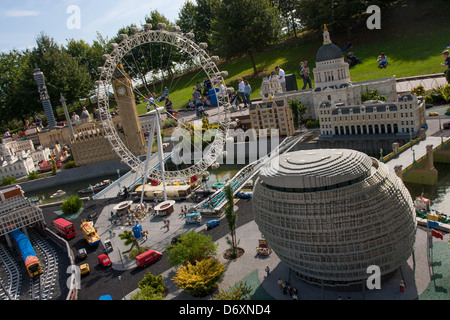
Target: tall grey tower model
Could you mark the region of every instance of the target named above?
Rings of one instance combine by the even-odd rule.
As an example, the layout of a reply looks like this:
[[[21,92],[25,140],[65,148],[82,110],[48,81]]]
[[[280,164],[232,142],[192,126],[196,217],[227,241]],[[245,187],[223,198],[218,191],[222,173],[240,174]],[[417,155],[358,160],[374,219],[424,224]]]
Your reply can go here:
[[[38,89],[40,94],[40,98],[42,102],[46,116],[48,124],[50,129],[56,126],[56,122],[52,108],[52,107],[48,93],[45,83],[45,79],[44,75],[40,69],[36,66],[35,70],[34,71],[34,79],[38,85]]]

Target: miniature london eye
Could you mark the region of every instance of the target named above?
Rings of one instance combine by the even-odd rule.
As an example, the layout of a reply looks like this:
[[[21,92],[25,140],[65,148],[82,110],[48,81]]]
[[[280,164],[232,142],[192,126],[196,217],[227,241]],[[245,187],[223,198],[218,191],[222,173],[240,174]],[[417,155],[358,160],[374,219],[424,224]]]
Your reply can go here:
[[[103,55],[104,65],[99,68],[100,77],[96,84],[99,114],[106,138],[123,163],[129,166],[131,170],[155,181],[170,183],[177,181],[186,181],[203,174],[211,167],[217,167],[217,159],[223,155],[229,124],[229,96],[224,79],[227,75],[227,71],[220,71],[216,64],[220,58],[216,56],[208,56],[206,43],[195,44],[193,33],[182,34],[177,26],[167,32],[165,24],[159,23],[155,31],[150,24],[145,24],[142,30],[135,27],[131,28],[128,33],[120,35],[121,43],[111,43],[111,53]],[[189,149],[196,151],[193,137],[204,140],[204,132],[196,129],[196,122],[177,118],[178,112],[177,104],[173,110],[164,103],[164,97],[183,80],[186,84],[182,90],[188,90],[195,86],[195,78],[200,76],[210,83],[209,92],[215,103],[214,108],[208,109],[208,116],[213,123],[212,136],[207,146],[196,159],[191,156],[190,161],[167,169],[163,162],[167,159],[177,160],[186,155],[174,148],[169,155],[163,153],[161,134],[156,130],[162,123],[161,117],[174,120],[173,125],[190,136],[189,140],[180,136],[176,139],[188,141]],[[113,94],[117,103],[125,96],[132,96],[131,108],[123,114],[125,118],[135,111],[137,102],[147,103],[147,116],[153,116],[157,123],[156,127],[152,125],[149,136],[149,142],[135,148],[130,146],[138,140],[145,138],[141,128],[129,129],[128,138],[137,133],[137,138],[129,143],[124,138],[127,134],[111,115]],[[155,140],[158,144],[158,151],[154,151],[154,157],[158,152],[161,162],[157,165],[148,165],[150,155],[154,149]],[[201,125],[205,119],[200,117],[197,121]],[[158,98],[151,94],[154,90],[158,92]],[[168,141],[176,141],[172,136]]]

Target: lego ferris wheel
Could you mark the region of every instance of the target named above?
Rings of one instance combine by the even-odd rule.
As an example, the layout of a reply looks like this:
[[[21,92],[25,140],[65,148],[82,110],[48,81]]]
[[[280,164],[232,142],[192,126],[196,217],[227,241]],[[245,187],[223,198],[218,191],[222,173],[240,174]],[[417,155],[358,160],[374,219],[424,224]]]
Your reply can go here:
[[[137,172],[150,179],[155,179],[163,182],[188,180],[205,173],[210,167],[214,168],[218,167],[217,159],[226,155],[224,150],[229,126],[229,96],[224,79],[227,75],[227,71],[220,71],[216,64],[220,58],[216,56],[209,56],[206,51],[207,43],[196,44],[192,33],[182,34],[178,26],[167,32],[165,24],[159,23],[155,31],[150,24],[145,24],[142,30],[135,27],[130,29],[128,34],[120,34],[120,43],[111,43],[111,53],[103,56],[105,63],[99,68],[100,78],[97,82],[98,111],[106,138],[123,163],[129,166],[133,172]],[[201,157],[195,160],[191,157],[190,162],[166,168],[165,161],[169,159],[179,161],[181,157],[179,149],[174,148],[169,155],[164,152],[164,142],[161,136],[161,123],[172,125],[187,132],[186,136],[177,138],[189,143],[189,148],[184,148],[182,152],[190,149],[197,152],[193,138],[204,140],[203,132],[195,129],[199,122],[201,127],[205,120],[201,113],[187,120],[179,116],[176,103],[186,105],[199,79],[209,82],[209,96],[214,103],[214,107],[208,109],[208,116],[214,127],[214,134],[205,150],[201,150]],[[147,105],[147,117],[152,118],[148,141],[146,143],[136,107],[138,103]],[[188,98],[173,103],[176,93],[184,90],[189,92]],[[118,107],[121,120],[120,125],[112,115],[114,107],[114,99]]]

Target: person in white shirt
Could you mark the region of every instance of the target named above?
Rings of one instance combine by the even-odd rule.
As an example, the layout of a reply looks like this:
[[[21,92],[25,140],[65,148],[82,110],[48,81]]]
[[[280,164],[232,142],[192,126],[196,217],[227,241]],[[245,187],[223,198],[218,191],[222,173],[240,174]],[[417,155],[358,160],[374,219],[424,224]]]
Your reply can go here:
[[[278,72],[278,75],[281,87],[282,87],[283,92],[286,92],[286,84],[285,75],[285,71],[278,66],[275,69],[276,72]]]
[[[245,90],[245,86],[244,82],[242,78],[239,78],[238,80],[239,84],[238,89],[239,95],[241,99],[244,103],[246,106]]]

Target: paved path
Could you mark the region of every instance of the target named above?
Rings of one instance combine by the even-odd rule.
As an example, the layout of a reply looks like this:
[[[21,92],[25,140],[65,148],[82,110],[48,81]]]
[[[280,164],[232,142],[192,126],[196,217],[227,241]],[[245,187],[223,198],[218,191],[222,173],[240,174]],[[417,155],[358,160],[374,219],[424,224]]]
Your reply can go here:
[[[428,90],[447,84],[447,82],[443,74],[441,75],[436,75],[436,77],[428,78],[424,78],[428,75],[414,77],[405,78],[401,78],[397,79],[397,92],[408,92],[412,89],[420,85],[424,86],[425,90]]]

